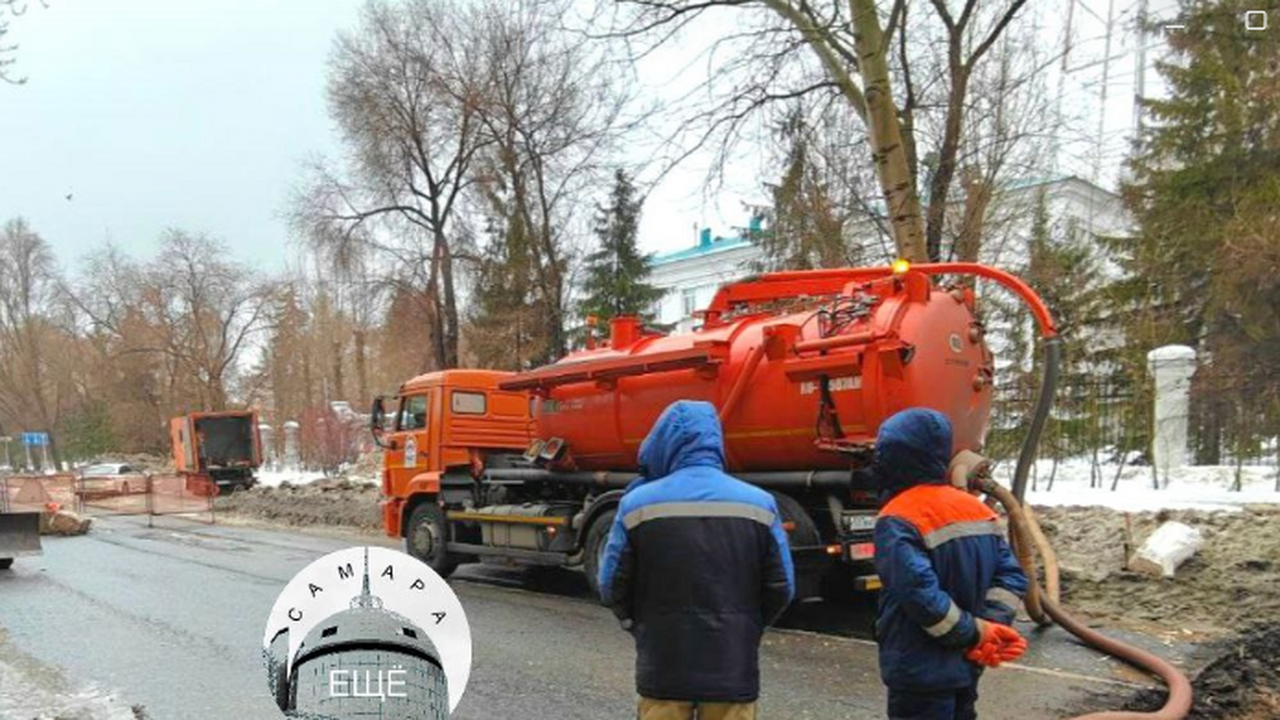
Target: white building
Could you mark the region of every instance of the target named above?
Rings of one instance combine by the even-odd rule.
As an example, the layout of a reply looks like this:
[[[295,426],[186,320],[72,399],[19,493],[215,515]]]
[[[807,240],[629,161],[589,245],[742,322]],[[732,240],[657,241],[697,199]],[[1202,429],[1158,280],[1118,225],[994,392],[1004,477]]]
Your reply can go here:
[[[1123,236],[1131,233],[1132,223],[1118,195],[1077,177],[1063,177],[1055,179],[1018,182],[997,193],[988,209],[983,255],[984,263],[1015,269],[1025,264],[1033,215],[1040,192],[1044,192],[1049,217],[1055,229],[1072,227],[1091,236]],[[677,331],[690,330],[695,324],[692,313],[707,306],[720,285],[754,274],[762,264],[762,250],[750,240],[745,230],[728,237],[714,236],[708,228],[699,232],[697,245],[687,248],[654,256],[650,283],[667,291],[654,312],[657,322],[674,326]]]
[[[720,286],[750,274],[761,256],[761,250],[744,235],[729,237],[713,237],[709,228],[699,232],[699,243],[693,247],[656,256],[651,261],[652,271],[648,282],[667,291],[659,302],[655,315],[658,322],[665,325],[673,325],[677,331],[685,331],[694,327],[693,312],[707,306]]]

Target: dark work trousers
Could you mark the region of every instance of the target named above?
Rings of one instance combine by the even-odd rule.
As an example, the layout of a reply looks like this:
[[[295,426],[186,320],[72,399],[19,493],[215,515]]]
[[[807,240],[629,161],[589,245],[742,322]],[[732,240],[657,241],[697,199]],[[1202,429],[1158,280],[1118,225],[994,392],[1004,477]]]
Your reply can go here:
[[[977,716],[975,707],[978,696],[976,684],[965,688],[934,691],[888,689],[888,713],[890,720],[975,720]]]

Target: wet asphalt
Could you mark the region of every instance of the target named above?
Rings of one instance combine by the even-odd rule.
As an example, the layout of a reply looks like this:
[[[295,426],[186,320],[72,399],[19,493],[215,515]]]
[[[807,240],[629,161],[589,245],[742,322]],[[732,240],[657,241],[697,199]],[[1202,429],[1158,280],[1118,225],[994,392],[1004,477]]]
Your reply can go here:
[[[11,571],[0,572],[0,719],[13,720],[54,717],[86,720],[148,718],[155,720],[281,718],[268,695],[261,651],[263,626],[277,595],[292,575],[322,554],[355,544],[395,544],[385,538],[313,534],[158,518],[152,527],[139,518],[99,518],[89,536],[46,539],[43,557],[20,559]],[[634,717],[632,646],[609,612],[590,599],[580,573],[466,565],[451,582],[467,612],[473,633],[474,665],[468,689],[453,717],[466,719],[525,718],[601,719]],[[877,675],[874,643],[868,638],[871,604],[858,601],[851,605],[807,604],[790,610],[781,629],[767,633],[762,652],[761,719],[883,718],[884,694]],[[1104,707],[1148,680],[1081,647],[1057,629],[1034,632],[1031,652],[1018,665],[989,673],[982,686],[981,716],[997,720],[1052,718],[1076,711]],[[1196,664],[1194,647],[1141,636],[1139,642],[1175,660]]]

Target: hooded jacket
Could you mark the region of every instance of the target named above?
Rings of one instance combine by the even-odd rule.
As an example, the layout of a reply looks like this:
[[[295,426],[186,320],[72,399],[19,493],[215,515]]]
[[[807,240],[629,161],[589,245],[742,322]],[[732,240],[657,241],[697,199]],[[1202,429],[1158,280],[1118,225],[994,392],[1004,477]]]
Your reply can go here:
[[[704,402],[676,401],[663,412],[640,447],[639,456],[643,476],[629,487],[617,511],[599,573],[600,596],[634,635],[637,649],[636,682],[638,694],[653,699],[738,703],[755,701],[759,693],[758,648],[762,632],[785,608],[794,595],[794,570],[776,502],[769,493],[726,475],[722,431],[714,406]]]
[[[960,688],[975,684],[981,668],[965,659],[965,650],[977,642],[976,616],[1006,625],[1012,622],[1028,583],[1006,541],[994,512],[975,497],[946,483],[946,475],[952,448],[952,431],[947,417],[933,410],[914,408],[897,413],[882,424],[876,442],[876,464],[883,504],[875,528],[875,563],[883,585],[876,624],[882,680],[889,687],[902,690],[939,690]]]

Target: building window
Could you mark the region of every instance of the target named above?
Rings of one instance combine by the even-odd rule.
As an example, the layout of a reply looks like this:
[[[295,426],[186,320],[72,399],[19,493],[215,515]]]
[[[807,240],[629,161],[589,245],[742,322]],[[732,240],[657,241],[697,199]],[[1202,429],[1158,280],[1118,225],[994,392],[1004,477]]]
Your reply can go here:
[[[681,290],[681,318],[690,318],[698,308],[697,305],[696,288],[690,288]]]

